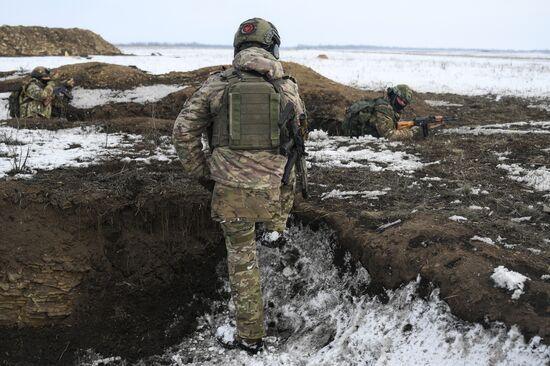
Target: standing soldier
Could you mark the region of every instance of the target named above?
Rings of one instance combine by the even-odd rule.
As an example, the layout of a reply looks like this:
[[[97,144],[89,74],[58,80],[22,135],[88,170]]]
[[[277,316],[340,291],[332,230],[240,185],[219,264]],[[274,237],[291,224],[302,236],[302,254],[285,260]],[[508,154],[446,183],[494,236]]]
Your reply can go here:
[[[195,178],[204,186],[213,189],[212,202],[212,218],[220,222],[224,233],[228,256],[228,268],[236,316],[236,334],[233,341],[223,344],[228,347],[238,347],[254,354],[263,348],[264,326],[264,316],[260,277],[256,253],[255,222],[265,222],[268,230],[276,232],[270,237],[276,237],[284,231],[294,196],[294,179],[287,185],[280,185],[287,158],[279,154],[279,147],[288,137],[287,130],[279,130],[278,123],[280,112],[290,101],[294,106],[294,116],[290,122],[298,124],[305,110],[294,79],[284,74],[282,64],[278,61],[280,40],[278,32],[274,25],[264,19],[254,18],[241,23],[234,37],[234,58],[231,69],[212,74],[201,87],[186,102],[175,123],[173,137],[176,150],[187,174]],[[204,154],[201,137],[207,133],[211,154],[209,158]]]
[[[354,137],[366,135],[370,135],[376,137],[382,137],[392,140],[409,140],[413,138],[415,134],[415,129],[397,129],[397,123],[403,110],[412,102],[413,96],[413,92],[407,85],[401,84],[387,89],[386,97],[372,100],[361,100],[354,103],[347,109],[345,119],[342,126],[344,135]]]
[[[52,110],[53,90],[55,85],[50,76],[50,70],[44,67],[38,66],[31,73],[31,80],[22,87],[19,97],[19,116],[22,118],[34,118],[38,117],[43,118],[50,118]]]

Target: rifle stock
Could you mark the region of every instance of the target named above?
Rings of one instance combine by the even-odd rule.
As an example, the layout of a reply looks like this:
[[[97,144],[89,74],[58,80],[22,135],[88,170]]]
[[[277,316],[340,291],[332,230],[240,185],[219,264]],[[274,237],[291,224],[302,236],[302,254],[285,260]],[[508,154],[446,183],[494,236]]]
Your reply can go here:
[[[438,115],[436,116],[425,116],[417,117],[412,120],[405,121],[401,121],[397,122],[397,126],[396,127],[398,130],[407,128],[411,128],[415,126],[418,126],[422,128],[423,136],[426,137],[429,135],[428,130],[430,126],[437,125],[442,125],[448,122],[452,122],[458,119],[455,117],[451,117]]]

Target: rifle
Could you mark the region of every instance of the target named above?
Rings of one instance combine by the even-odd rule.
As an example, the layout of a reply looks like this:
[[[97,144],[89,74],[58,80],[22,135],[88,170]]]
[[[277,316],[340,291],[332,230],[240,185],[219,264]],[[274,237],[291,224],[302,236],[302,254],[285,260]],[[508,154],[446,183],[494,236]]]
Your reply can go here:
[[[61,98],[65,97],[69,102],[73,99],[72,90],[76,82],[72,77],[71,79],[65,80],[63,81],[53,89],[53,96],[56,97]]]
[[[453,122],[457,120],[457,117],[439,116],[423,116],[421,117],[417,117],[412,120],[408,121],[401,121],[397,122],[397,129],[412,128],[410,127],[417,126],[421,127],[424,139],[429,135],[429,130],[430,126],[437,125],[441,125],[448,122]]]
[[[283,185],[288,185],[291,172],[294,165],[296,168],[296,174],[301,186],[301,193],[303,198],[307,199],[309,195],[306,160],[305,158],[307,154],[305,150],[304,140],[300,132],[298,124],[294,123],[295,111],[293,102],[288,102],[282,112],[278,124],[280,130],[286,127],[289,133],[290,140],[280,146],[280,153],[288,158],[287,162],[285,166],[282,181]],[[300,124],[305,123],[306,116],[304,112],[299,116]]]

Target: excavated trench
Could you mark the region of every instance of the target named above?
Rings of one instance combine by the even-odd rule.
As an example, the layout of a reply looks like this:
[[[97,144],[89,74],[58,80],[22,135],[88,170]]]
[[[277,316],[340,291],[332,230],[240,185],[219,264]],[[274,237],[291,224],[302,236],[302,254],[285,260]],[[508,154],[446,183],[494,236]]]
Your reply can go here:
[[[62,171],[45,174],[25,183],[5,182],[1,190],[0,218],[3,223],[0,253],[0,364],[75,364],[79,350],[92,349],[105,354],[116,354],[132,359],[150,355],[176,342],[196,328],[196,318],[210,301],[218,296],[216,290],[220,285],[215,270],[225,251],[219,228],[210,220],[207,194],[196,187],[190,189],[182,178],[169,176],[163,181],[153,174],[142,174],[137,170],[125,170],[119,164],[70,172]],[[188,192],[185,196],[177,189],[164,187],[169,180]],[[84,177],[90,178],[84,183],[78,183]]]
[[[89,168],[56,170],[37,174],[32,180],[5,181],[0,188],[0,221],[8,224],[2,226],[0,256],[0,365],[97,364],[97,360],[114,356],[129,362],[145,359],[147,364],[174,364],[209,361],[222,364],[231,354],[220,353],[209,329],[231,319],[224,263],[225,250],[220,229],[209,217],[209,194],[183,176],[177,163],[160,163],[152,168],[135,164],[109,163]],[[260,250],[260,260],[268,266],[264,275],[271,279],[266,286],[268,334],[276,339],[277,357],[290,357],[298,362],[307,350],[326,360],[349,351],[340,345],[347,342],[346,332],[355,330],[360,340],[359,350],[382,346],[368,339],[385,327],[399,337],[413,332],[418,339],[432,335],[427,324],[445,318],[436,337],[460,357],[463,337],[490,343],[493,336],[519,345],[518,337],[506,335],[506,328],[483,333],[453,318],[445,304],[432,298],[432,285],[424,280],[393,293],[384,288],[398,288],[419,273],[440,285],[442,298],[449,294],[449,283],[425,265],[418,270],[415,261],[400,263],[407,255],[390,254],[401,247],[400,238],[407,244],[407,224],[398,236],[383,236],[377,240],[362,225],[335,211],[330,215],[303,202],[297,202],[295,223],[304,222],[321,234],[304,234],[300,228],[291,229],[291,245],[278,251]],[[468,313],[469,306],[462,306],[451,296],[447,300],[464,319],[476,320],[477,312]],[[488,308],[499,302],[505,312],[510,305],[498,297],[485,299]],[[386,246],[389,241],[394,245],[385,256],[378,253],[377,245]],[[422,307],[420,314],[401,314],[402,309]],[[514,346],[524,353],[538,346],[537,342],[527,346]],[[467,262],[474,254],[460,249],[458,254]],[[451,282],[457,291],[473,285]],[[464,335],[450,341],[446,335],[458,331]],[[359,264],[358,260],[367,265],[373,280]],[[336,230],[336,235],[323,228],[327,223]],[[340,328],[343,321],[351,323],[349,330]],[[355,359],[364,359],[360,353],[351,353]],[[426,255],[433,258],[439,256],[430,250]],[[463,268],[451,274],[458,275],[469,268]],[[449,232],[447,238],[462,234]],[[205,319],[211,319],[213,323],[205,326]],[[332,348],[336,356],[325,353]],[[372,357],[381,357],[378,349]],[[370,250],[364,240],[371,240]],[[410,274],[400,273],[408,267]]]

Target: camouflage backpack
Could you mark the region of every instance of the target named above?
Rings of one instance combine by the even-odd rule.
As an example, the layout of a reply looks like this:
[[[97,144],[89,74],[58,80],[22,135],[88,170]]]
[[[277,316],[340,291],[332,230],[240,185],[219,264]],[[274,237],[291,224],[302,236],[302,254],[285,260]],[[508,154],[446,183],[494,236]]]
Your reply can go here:
[[[361,100],[354,103],[346,109],[345,118],[342,127],[344,135],[351,136],[361,136],[369,133],[365,129],[368,125],[368,120],[371,116],[374,110],[376,104],[376,100]]]
[[[278,123],[280,111],[280,95],[274,85],[256,73],[240,71],[230,68],[222,74],[222,79],[229,82],[224,92],[222,108],[214,119],[214,123],[210,132],[210,147],[227,146],[236,150],[273,150],[278,148],[280,144],[280,133]]]
[[[9,116],[12,118],[20,117],[20,96],[22,92],[22,87],[21,87],[9,94],[8,100]]]

